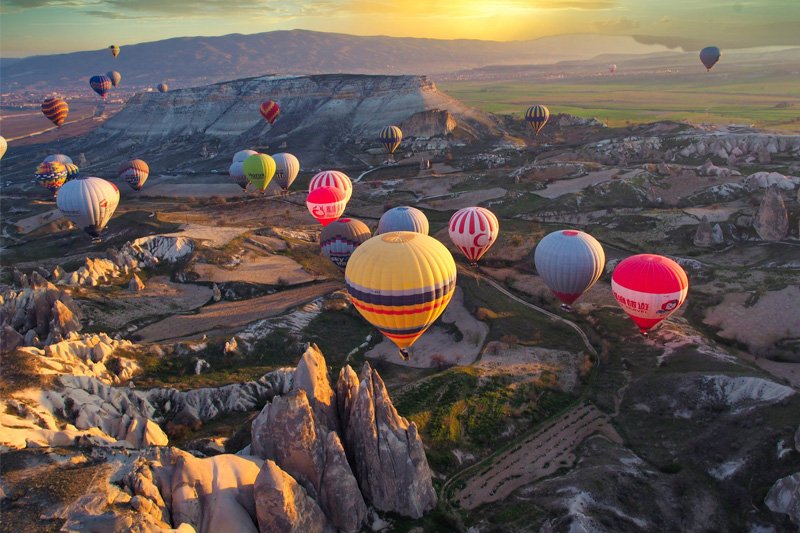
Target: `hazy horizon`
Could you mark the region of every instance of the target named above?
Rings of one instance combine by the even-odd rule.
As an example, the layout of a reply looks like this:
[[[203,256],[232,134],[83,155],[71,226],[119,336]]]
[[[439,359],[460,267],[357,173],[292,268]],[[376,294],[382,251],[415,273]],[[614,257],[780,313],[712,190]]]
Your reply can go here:
[[[481,40],[488,41],[525,41],[557,35],[590,34],[632,37],[643,45],[654,44],[676,49],[693,50],[705,43],[727,48],[800,45],[800,38],[795,31],[800,19],[800,3],[788,0],[695,3],[681,0],[666,5],[652,0],[503,0],[492,2],[477,0],[430,2],[416,0],[399,4],[358,0],[298,0],[277,5],[271,2],[248,0],[223,1],[214,0],[195,5],[184,0],[168,2],[121,0],[6,0],[0,9],[0,56],[10,58],[99,49],[114,43],[122,46],[179,37],[219,36],[237,33],[246,35],[271,31],[297,29],[364,36]]]

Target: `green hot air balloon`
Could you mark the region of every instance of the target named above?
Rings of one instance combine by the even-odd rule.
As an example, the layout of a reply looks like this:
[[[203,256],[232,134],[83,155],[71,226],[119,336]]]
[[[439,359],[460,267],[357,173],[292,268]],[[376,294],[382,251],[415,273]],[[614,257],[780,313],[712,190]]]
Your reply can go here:
[[[257,154],[249,156],[244,162],[243,167],[244,173],[248,180],[255,187],[262,192],[266,190],[276,171],[276,164],[273,158],[265,154]]]

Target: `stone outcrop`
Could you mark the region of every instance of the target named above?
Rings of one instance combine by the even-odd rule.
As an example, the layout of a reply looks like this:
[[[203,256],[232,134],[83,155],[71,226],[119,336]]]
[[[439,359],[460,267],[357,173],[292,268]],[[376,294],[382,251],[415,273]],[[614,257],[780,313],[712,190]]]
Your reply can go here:
[[[30,345],[35,338],[44,340],[45,345],[56,342],[81,329],[81,312],[78,305],[67,292],[46,280],[37,272],[33,272],[27,287],[20,290],[6,289],[0,297],[0,327],[8,326],[24,337],[23,345]]]
[[[417,518],[436,506],[437,500],[422,443],[415,424],[398,415],[390,399],[385,386],[378,373],[365,363],[360,375],[360,381],[353,381],[353,376],[346,370],[341,370],[339,390],[346,390],[345,397],[354,399],[347,415],[341,419],[346,445],[353,455],[356,476],[362,491],[370,502],[379,510],[390,511]]]
[[[790,176],[784,175],[777,172],[757,172],[748,176],[744,181],[744,185],[750,190],[767,189],[774,186],[782,191],[792,191],[800,185],[800,177]]]
[[[753,225],[757,233],[763,240],[770,241],[778,241],[784,239],[788,234],[789,223],[787,211],[782,197],[777,187],[773,186],[767,189],[757,212]]]
[[[793,523],[800,528],[800,472],[794,474],[780,479],[772,486],[765,499],[766,506],[773,512],[787,514]]]
[[[424,138],[428,138],[436,136],[444,136],[452,132],[458,124],[455,118],[449,111],[438,109],[416,112],[400,124],[404,137]]]
[[[316,502],[295,479],[278,467],[274,461],[266,460],[263,465],[255,481],[254,490],[256,513],[260,532],[311,533],[323,533],[335,531]]]
[[[145,289],[145,285],[141,279],[137,274],[134,274],[131,279],[128,285],[128,290],[132,292],[137,292]]]
[[[330,430],[338,431],[338,419],[335,394],[330,384],[326,362],[316,345],[311,344],[306,349],[295,371],[293,388],[305,391],[313,412],[315,422]]]
[[[719,244],[724,243],[724,237],[721,226],[718,224],[711,225],[706,216],[703,216],[697,228],[693,242],[695,246],[702,247],[708,247]]]

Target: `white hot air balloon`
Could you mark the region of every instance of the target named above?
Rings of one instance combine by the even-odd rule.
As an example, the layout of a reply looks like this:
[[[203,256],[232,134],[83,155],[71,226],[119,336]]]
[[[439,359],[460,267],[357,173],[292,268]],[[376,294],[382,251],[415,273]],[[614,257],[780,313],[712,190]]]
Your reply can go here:
[[[64,184],[59,191],[56,204],[63,214],[92,237],[94,241],[99,242],[100,238],[100,233],[112,216],[119,203],[119,191],[114,184],[97,177],[82,177],[70,181]]]
[[[243,170],[243,161],[236,161],[230,166],[229,170],[229,174],[232,181],[238,185],[245,191],[249,182]]]
[[[236,152],[231,163],[235,163],[239,162],[243,163],[249,156],[257,154],[259,152],[252,150],[247,149]]]
[[[69,156],[62,154],[54,154],[52,155],[46,156],[42,162],[45,163],[58,162],[64,164],[73,164],[73,160]]]
[[[274,179],[283,191],[288,191],[289,188],[298,175],[300,168],[299,160],[293,155],[289,153],[279,153],[272,156],[276,164],[276,171]]]

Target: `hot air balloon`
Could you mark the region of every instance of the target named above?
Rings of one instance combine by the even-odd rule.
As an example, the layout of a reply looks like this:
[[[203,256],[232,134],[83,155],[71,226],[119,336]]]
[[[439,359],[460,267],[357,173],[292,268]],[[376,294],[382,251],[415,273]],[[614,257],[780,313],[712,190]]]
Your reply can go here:
[[[66,183],[59,193],[57,199],[57,205],[64,215],[96,240],[99,240],[100,233],[113,214],[119,203],[119,191],[115,185],[105,180],[95,177],[82,177]]]
[[[525,118],[530,124],[534,130],[535,134],[538,134],[546,124],[550,115],[548,108],[543,105],[535,105],[528,108]]]
[[[65,166],[67,174],[66,179],[67,182],[72,180],[78,178],[80,173],[79,171],[79,167],[73,163],[66,163]]]
[[[467,207],[456,212],[449,221],[449,234],[452,241],[464,254],[474,267],[477,262],[496,241],[499,231],[499,222],[496,216],[489,210],[481,207]]]
[[[612,275],[612,292],[619,305],[637,325],[643,335],[647,335],[647,331],[677,310],[685,300],[688,292],[688,279],[684,270],[675,261],[662,256],[650,254],[641,254],[626,258],[618,264]]]
[[[35,177],[38,184],[46,188],[55,196],[66,181],[67,177],[67,170],[65,165],[57,161],[51,162],[44,162],[38,165],[35,171]]]
[[[108,48],[115,59],[119,54],[120,52],[120,47],[116,45],[110,45]]]
[[[243,163],[249,156],[258,154],[257,151],[246,149],[248,150],[243,150],[236,152],[233,158],[232,163],[242,162]]]
[[[271,100],[267,100],[261,104],[259,110],[262,116],[268,121],[270,125],[274,124],[280,113],[280,109],[279,105],[275,102]]]
[[[115,71],[110,71],[106,73],[106,75],[111,81],[113,86],[117,87],[121,81],[122,76],[119,72]]]
[[[276,167],[275,161],[269,155],[263,154],[255,154],[248,157],[243,164],[243,170],[249,182],[253,184],[256,188],[262,192],[266,190],[275,173]]]
[[[299,160],[293,155],[289,153],[279,153],[272,156],[275,161],[276,165],[275,179],[278,184],[284,191],[288,191],[289,188],[298,175],[300,168]]]
[[[120,169],[121,170],[118,174],[118,178],[125,180],[133,190],[137,191],[141,190],[149,175],[149,167],[145,161],[138,159],[127,161]]]
[[[720,48],[714,46],[710,46],[702,49],[699,55],[701,61],[708,71],[717,63],[721,56]]]
[[[51,154],[53,155],[46,156],[43,161],[45,163],[58,162],[66,165],[67,164],[73,163],[73,160],[68,156],[64,154]]]
[[[2,160],[2,158],[5,154],[7,150],[7,142],[4,137],[0,136],[0,160]]]
[[[616,71],[617,67],[617,65],[615,64],[609,64],[608,67],[609,72],[612,74]]]
[[[456,284],[456,266],[452,256],[445,246],[432,237],[414,232],[391,232],[368,239],[352,253],[345,270],[345,283],[353,304],[364,318],[399,347],[402,359],[409,358],[408,349],[438,318],[451,300]]]
[[[243,161],[238,161],[233,163],[232,163],[229,169],[229,173],[231,180],[242,188],[242,190],[246,190],[247,186],[249,182],[244,172],[243,167]]]
[[[308,209],[311,214],[322,226],[326,226],[341,217],[346,207],[347,201],[345,194],[339,189],[335,187],[323,186],[313,190],[308,194],[306,204]]]
[[[51,97],[44,100],[41,107],[44,115],[52,122],[59,127],[65,122],[68,115],[69,109],[67,102],[60,98],[56,97]]]
[[[320,239],[320,245],[323,255],[329,259],[339,268],[344,271],[350,257],[356,248],[371,237],[371,233],[367,225],[358,220],[349,218],[341,218],[324,227],[321,232]]]
[[[400,206],[387,210],[381,217],[376,231],[376,235],[397,231],[410,231],[428,235],[429,231],[429,223],[427,217],[423,212],[416,208],[408,206]]]
[[[161,93],[165,93],[167,92],[169,88],[167,84],[165,83],[161,83],[157,86],[157,90]]]
[[[386,149],[389,154],[393,155],[395,151],[400,145],[402,138],[402,132],[399,127],[391,125],[391,126],[384,127],[379,136],[379,140]]]
[[[587,290],[593,286],[602,274],[605,262],[605,255],[601,244],[589,234],[574,230],[561,230],[550,233],[539,242],[534,252],[534,261],[538,274],[554,295],[562,301],[566,309]]]
[[[101,75],[92,76],[89,81],[91,88],[99,95],[103,98],[105,98],[107,93],[112,87],[112,81],[107,76]]]
[[[340,171],[331,170],[327,170],[317,173],[311,180],[309,184],[309,192],[310,192],[317,188],[325,186],[330,186],[338,188],[344,192],[348,203],[352,195],[352,184],[348,176]]]

